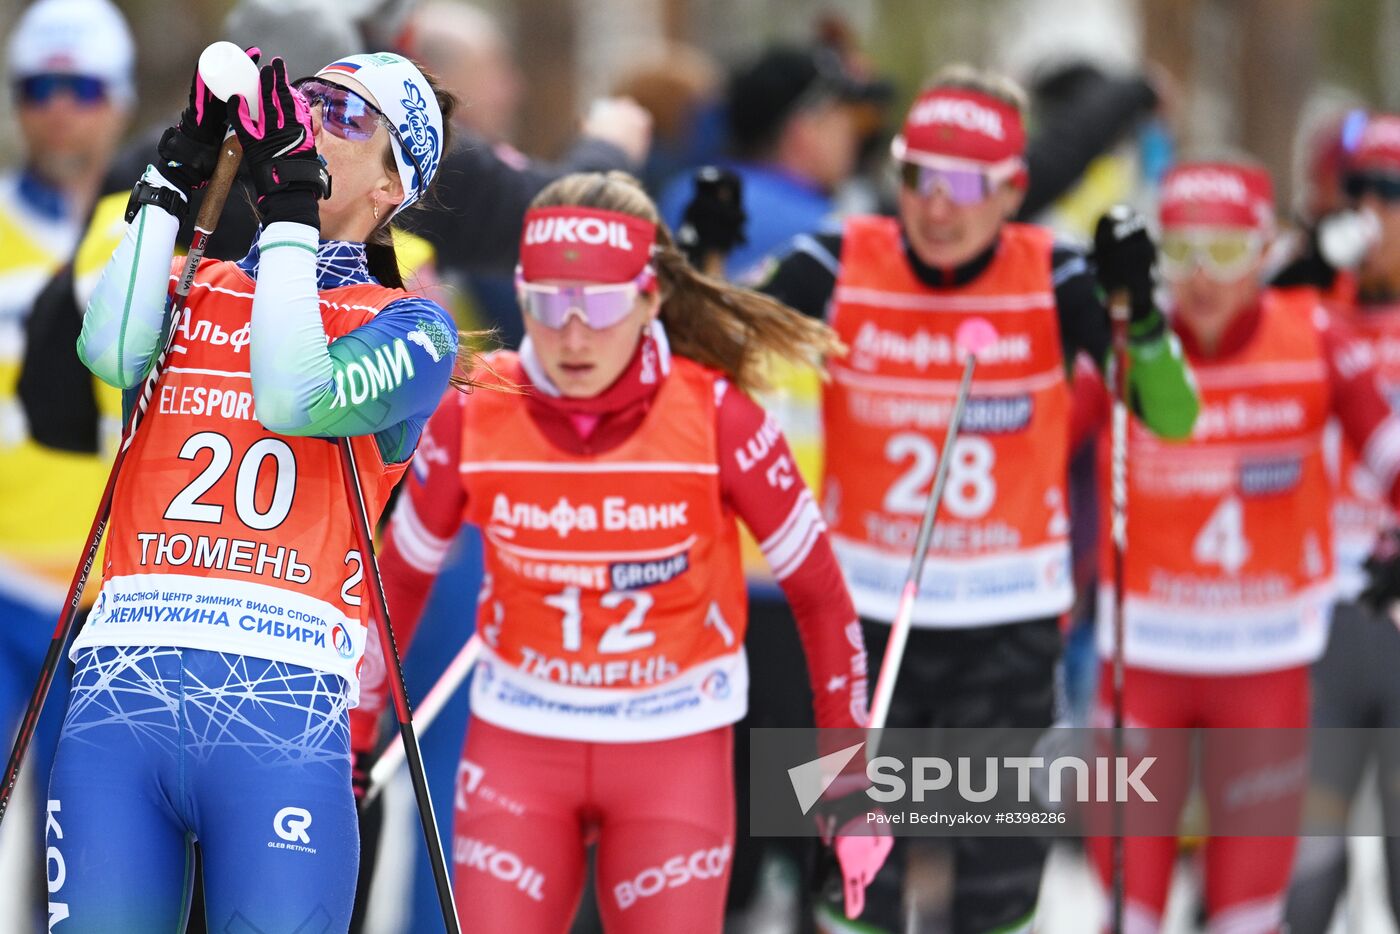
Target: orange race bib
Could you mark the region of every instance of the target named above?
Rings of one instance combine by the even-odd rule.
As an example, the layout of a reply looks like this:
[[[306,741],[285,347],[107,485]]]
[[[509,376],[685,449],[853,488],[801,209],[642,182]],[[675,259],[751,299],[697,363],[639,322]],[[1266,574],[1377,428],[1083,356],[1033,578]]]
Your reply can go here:
[[[1331,487],[1323,456],[1322,435],[1332,404],[1324,346],[1311,316],[1316,304],[1312,296],[1288,297],[1266,291],[1259,328],[1244,350],[1227,358],[1191,362],[1201,396],[1201,409],[1189,441],[1159,440],[1134,419],[1130,430],[1124,611],[1126,663],[1176,672],[1247,673],[1307,664],[1321,654],[1332,597]],[[1112,653],[1112,549],[1107,508],[1102,511],[1100,647],[1106,656]],[[1110,445],[1100,444],[1100,488],[1108,490]]]
[[[1066,500],[1069,395],[1051,279],[1051,235],[1037,228],[1008,224],[989,269],[966,287],[932,290],[917,280],[907,261],[895,220],[857,217],[848,222],[830,322],[850,349],[849,357],[829,363],[832,378],[824,394],[825,464],[823,506],[835,547],[858,611],[868,617],[891,620],[909,567],[916,535],[940,457],[953,457],[913,617],[916,626],[958,627],[1050,616],[1065,611],[1072,602]],[[953,341],[959,325],[973,315],[986,318],[997,330],[999,341],[981,355],[957,441],[951,453],[941,450],[964,365]]]
[[[323,439],[285,436],[270,432],[257,421],[250,381],[248,343],[254,282],[232,262],[203,262],[170,354],[115,490],[101,592],[74,648],[98,645],[174,645],[271,658],[343,676],[355,691],[368,618],[361,599],[362,559],[356,544],[336,445]],[[321,292],[322,318],[331,339],[353,330],[402,294],[376,285],[356,285]],[[405,465],[384,466],[372,436],[352,439],[372,526]],[[366,362],[363,387],[352,377],[346,391],[352,397],[376,391],[371,383],[412,377],[413,362],[406,347],[398,347],[381,362]]]
[[[461,471],[468,497],[467,520],[483,529],[487,578],[479,599],[478,626],[487,647],[473,682],[473,712],[499,725],[529,733],[592,740],[657,739],[697,732],[737,721],[746,710],[747,668],[743,652],[746,600],[735,519],[722,504],[716,443],[715,373],[682,358],[673,358],[672,367],[640,429],[619,447],[594,457],[560,451],[536,428],[521,394],[481,393],[464,412]],[[524,381],[515,355],[500,354],[493,364],[508,381]]]

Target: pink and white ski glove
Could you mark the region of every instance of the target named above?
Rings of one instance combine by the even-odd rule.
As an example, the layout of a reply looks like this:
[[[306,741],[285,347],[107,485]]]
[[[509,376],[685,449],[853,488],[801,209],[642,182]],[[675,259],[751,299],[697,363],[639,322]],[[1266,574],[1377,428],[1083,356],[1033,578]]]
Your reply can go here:
[[[190,191],[205,187],[214,171],[220,145],[229,126],[226,104],[212,93],[196,67],[190,86],[187,105],[175,126],[166,130],[158,145],[160,160],[158,171],[188,197]],[[258,63],[261,52],[256,46],[244,50],[253,63]]]
[[[865,891],[887,859],[893,847],[893,839],[887,828],[873,826],[860,817],[849,822],[836,835],[831,845],[840,867],[846,917],[856,919],[862,914],[865,902]]]
[[[266,223],[290,221],[320,226],[316,200],[330,196],[331,184],[324,162],[317,153],[310,109],[303,95],[288,82],[284,60],[278,57],[259,70],[259,112],[255,119],[250,113],[246,100],[240,95],[233,95],[227,103],[229,122],[242,142],[244,158],[259,196],[259,207]]]

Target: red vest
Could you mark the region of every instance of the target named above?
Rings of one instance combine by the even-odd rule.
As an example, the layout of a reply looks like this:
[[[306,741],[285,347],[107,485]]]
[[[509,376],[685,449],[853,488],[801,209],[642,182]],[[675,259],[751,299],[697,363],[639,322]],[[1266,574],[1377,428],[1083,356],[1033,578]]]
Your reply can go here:
[[[362,569],[336,444],[318,438],[282,436],[265,429],[257,420],[250,381],[248,345],[254,282],[232,262],[205,261],[200,267],[169,357],[117,483],[107,540],[102,591],[76,645],[173,645],[236,653],[288,662],[346,677],[356,697],[358,667],[365,647],[368,612],[361,602]],[[371,283],[321,291],[322,320],[330,340],[350,332],[404,293]],[[384,466],[373,436],[352,439],[372,527],[406,465]],[[406,345],[386,354],[384,371],[413,371]],[[351,378],[346,389],[352,400],[377,389]]]
[[[1374,547],[1380,530],[1395,524],[1395,515],[1389,504],[1387,494],[1364,464],[1355,448],[1344,437],[1339,423],[1334,419],[1328,426],[1326,443],[1329,465],[1333,468],[1338,489],[1333,512],[1339,597],[1355,598],[1366,584],[1362,565]],[[1400,399],[1400,305],[1360,308],[1352,302],[1329,306],[1331,311],[1347,322],[1357,339],[1365,343],[1372,352],[1382,389],[1394,407]]]
[[[931,289],[918,280],[907,261],[897,222],[886,218],[856,218],[848,221],[830,321],[851,354],[832,363],[824,398],[825,455],[824,512],[858,612],[885,621],[894,616],[964,366],[953,340],[960,324],[972,317],[986,318],[998,331],[999,341],[980,356],[916,604],[915,626],[976,626],[1056,615],[1072,603],[1065,490],[1067,463],[1069,395],[1051,276],[1051,234],[1041,228],[1006,224],[990,266],[972,282],[955,288]]]
[[[1160,440],[1134,419],[1130,428],[1125,583],[1125,658],[1129,664],[1174,672],[1237,673],[1274,670],[1309,663],[1321,654],[1332,593],[1331,486],[1323,458],[1322,432],[1333,406],[1324,347],[1313,319],[1315,296],[1265,292],[1258,328],[1244,349],[1223,359],[1191,361],[1202,405],[1189,441]],[[1102,599],[1111,600],[1112,550],[1109,509],[1103,508],[1100,534]],[[1101,650],[1111,654],[1113,634],[1106,602],[1099,629]],[[1107,495],[1110,444],[1100,444],[1100,485]]]
[[[740,719],[746,707],[747,671],[743,655],[746,603],[736,520],[722,502],[717,451],[715,386],[719,374],[683,358],[675,358],[641,427],[621,445],[600,455],[576,455],[556,448],[535,425],[521,393],[481,392],[464,408],[460,468],[468,502],[465,519],[483,529],[487,577],[479,600],[478,627],[488,648],[474,680],[473,712],[499,725],[533,734],[606,741],[659,739],[699,732]],[[506,380],[520,385],[526,378],[515,354],[498,354],[492,364]]]

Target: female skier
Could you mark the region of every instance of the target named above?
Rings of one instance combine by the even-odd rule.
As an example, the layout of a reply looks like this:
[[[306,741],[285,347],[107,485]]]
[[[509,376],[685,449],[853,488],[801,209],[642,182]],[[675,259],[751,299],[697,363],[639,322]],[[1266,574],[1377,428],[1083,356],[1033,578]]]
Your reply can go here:
[[[756,365],[771,352],[805,363],[837,348],[829,330],[770,299],[701,275],[688,265],[638,183],[622,173],[569,175],[543,190],[526,216],[517,282],[527,335],[519,351],[490,358],[498,377],[524,391],[481,393],[465,406],[451,393],[430,422],[405,495],[392,516],[382,563],[394,620],[411,632],[451,540],[465,520],[483,530],[487,571],[479,599],[478,628],[485,645],[473,682],[471,725],[460,766],[454,844],[456,898],[478,931],[566,931],[583,887],[587,843],[596,840],[599,905],[609,932],[716,932],[721,930],[735,823],[731,727],[745,712],[749,675],[743,651],[746,609],[736,518],[749,525],[791,603],[801,632],[819,727],[860,727],[866,719],[866,659],[861,632],[815,504],[777,427],[747,394],[762,382]],[[865,885],[888,853],[889,837],[838,834],[833,842],[844,873],[847,912],[858,915]],[[832,801],[826,823],[843,827],[865,796]]]
[[[389,219],[424,196],[443,152],[452,104],[408,59],[384,53],[350,56],[293,87],[280,58],[260,68],[257,117],[241,98],[218,102],[196,75],[187,108],[133,192],[125,238],[109,264],[86,313],[78,353],[99,378],[126,390],[139,386],[159,354],[176,232],[191,189],[206,183],[228,123],[241,139],[264,225],[255,246],[240,262],[203,262],[115,492],[100,595],[72,651],[77,671],[47,800],[51,930],[116,934],[184,930],[193,843],[202,848],[208,928],[212,930],[346,930],[359,856],[346,724],[367,637],[361,583],[364,570],[333,438],[352,437],[371,524],[403,471],[423,426],[448,384],[457,351],[457,332],[443,308],[402,290],[388,234]]]
[[[1263,254],[1273,230],[1273,186],[1266,171],[1247,161],[1186,162],[1166,175],[1160,208],[1162,269],[1171,293],[1172,321],[1200,387],[1201,411],[1188,441],[1157,440],[1135,422],[1130,429],[1123,613],[1125,675],[1122,700],[1126,726],[1161,728],[1152,741],[1171,744],[1178,728],[1227,728],[1226,739],[1206,740],[1203,779],[1212,835],[1205,845],[1205,897],[1210,931],[1277,932],[1281,926],[1306,766],[1304,749],[1291,732],[1309,724],[1309,665],[1322,654],[1333,593],[1332,486],[1323,458],[1323,428],[1334,417],[1393,503],[1400,501],[1400,425],[1381,394],[1372,357],[1320,307],[1316,291],[1262,288]],[[1159,931],[1177,852],[1175,836],[1130,836],[1125,843],[1127,930]],[[1180,808],[1190,779],[1184,755],[1159,762],[1156,792],[1164,807]],[[1106,660],[1114,650],[1110,589],[1101,598],[1100,648]],[[1109,509],[1103,515],[1101,580],[1113,581]],[[1104,880],[1110,879],[1109,844],[1100,838],[1093,847]],[[1112,705],[1112,680],[1105,666],[1100,694],[1103,711]],[[1109,490],[1108,444],[1102,444],[1101,490]]]

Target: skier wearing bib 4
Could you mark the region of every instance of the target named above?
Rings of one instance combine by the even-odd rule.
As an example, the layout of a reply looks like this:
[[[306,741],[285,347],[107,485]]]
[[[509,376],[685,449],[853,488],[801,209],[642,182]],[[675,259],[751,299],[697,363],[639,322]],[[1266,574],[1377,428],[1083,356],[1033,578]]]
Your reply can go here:
[[[1128,430],[1127,542],[1123,600],[1124,720],[1132,728],[1303,728],[1309,723],[1309,665],[1322,654],[1333,595],[1332,483],[1324,461],[1323,431],[1335,417],[1395,504],[1400,497],[1400,426],[1380,391],[1377,372],[1363,346],[1324,312],[1315,292],[1262,288],[1263,253],[1273,230],[1273,186],[1264,168],[1235,160],[1181,164],[1164,178],[1161,209],[1163,271],[1170,287],[1173,321],[1200,387],[1202,408],[1189,441],[1161,441],[1133,421]],[[1257,809],[1272,809],[1274,834],[1285,834],[1301,803],[1307,752],[1276,741],[1247,763],[1235,764],[1208,739],[1203,781],[1213,834],[1205,845],[1205,899],[1211,931],[1279,932],[1296,838],[1248,836],[1238,829]],[[1159,836],[1125,840],[1128,930],[1159,931],[1177,852],[1175,837]],[[1109,662],[1113,654],[1111,548],[1106,519],[1102,530],[1100,620],[1102,723],[1113,703]],[[1181,806],[1191,777],[1180,756],[1159,762],[1160,800]],[[1272,781],[1263,792],[1238,794],[1256,775],[1296,775],[1293,784]],[[1099,838],[1091,847],[1105,881],[1110,875],[1109,843]],[[1108,491],[1110,464],[1105,453],[1100,464],[1101,489]]]
[[[1104,366],[1110,342],[1109,322],[1091,267],[1082,252],[1055,244],[1045,229],[1009,222],[1025,193],[1023,92],[1008,80],[958,66],[942,74],[916,99],[892,148],[901,182],[898,218],[852,217],[839,234],[799,238],[762,289],[810,315],[825,316],[852,352],[832,365],[823,411],[826,473],[821,496],[835,549],[863,621],[872,664],[878,670],[935,473],[963,365],[953,337],[969,317],[986,317],[1001,337],[980,355],[921,582],[909,639],[887,722],[890,727],[1049,727],[1054,717],[1054,673],[1060,645],[1058,618],[1072,603],[1066,486],[1070,409],[1069,373],[1080,351]],[[1196,401],[1177,349],[1152,301],[1153,246],[1143,229],[1103,222],[1114,236],[1096,255],[1099,277],[1108,287],[1130,291],[1133,399],[1149,425],[1166,436],[1186,435],[1195,415]],[[956,934],[1029,931],[1034,923],[1045,841],[1013,838],[966,838],[953,841],[956,880],[951,911]],[[903,893],[903,840],[871,890],[871,921],[890,931],[933,925],[921,915],[918,893]]]
[[[731,725],[745,713],[749,675],[744,653],[746,599],[736,518],[752,529],[793,606],[805,649],[819,726],[855,728],[866,721],[866,657],[858,623],[815,506],[779,430],[747,394],[762,382],[755,364],[772,353],[809,364],[836,347],[827,329],[762,296],[701,275],[687,264],[637,181],[617,173],[569,175],[543,190],[526,216],[517,288],[528,334],[519,351],[490,358],[495,373],[524,392],[480,393],[466,405],[450,394],[433,418],[389,528],[382,566],[395,624],[411,632],[446,551],[464,519],[483,530],[487,571],[477,610],[484,649],[472,681],[472,719],[459,772],[454,848],[456,898],[477,931],[566,932],[583,884],[587,843],[596,838],[599,906],[609,932],[717,932],[721,930],[735,826]],[[847,880],[847,910],[858,915],[864,886],[888,851],[889,837],[846,835],[842,824],[833,842]],[[842,813],[843,804],[869,801],[859,794],[829,802],[833,821]]]
[[[177,226],[190,190],[206,182],[228,122],[240,137],[265,226],[252,250],[239,262],[203,261],[115,492],[99,597],[72,650],[77,672],[49,790],[48,857],[64,867],[49,894],[53,931],[116,934],[182,930],[189,893],[190,848],[201,847],[210,930],[347,930],[359,857],[346,710],[356,703],[358,670],[367,640],[361,581],[364,572],[334,438],[351,437],[373,524],[451,377],[459,343],[452,320],[439,306],[402,290],[388,235],[389,218],[424,195],[445,147],[443,111],[452,105],[411,62],[393,54],[366,54],[338,61],[293,88],[280,58],[261,68],[257,117],[237,95],[225,107],[195,76],[188,107],[133,193],[127,234],[105,271],[85,317],[78,353],[103,380],[128,390],[138,387],[160,352]]]

